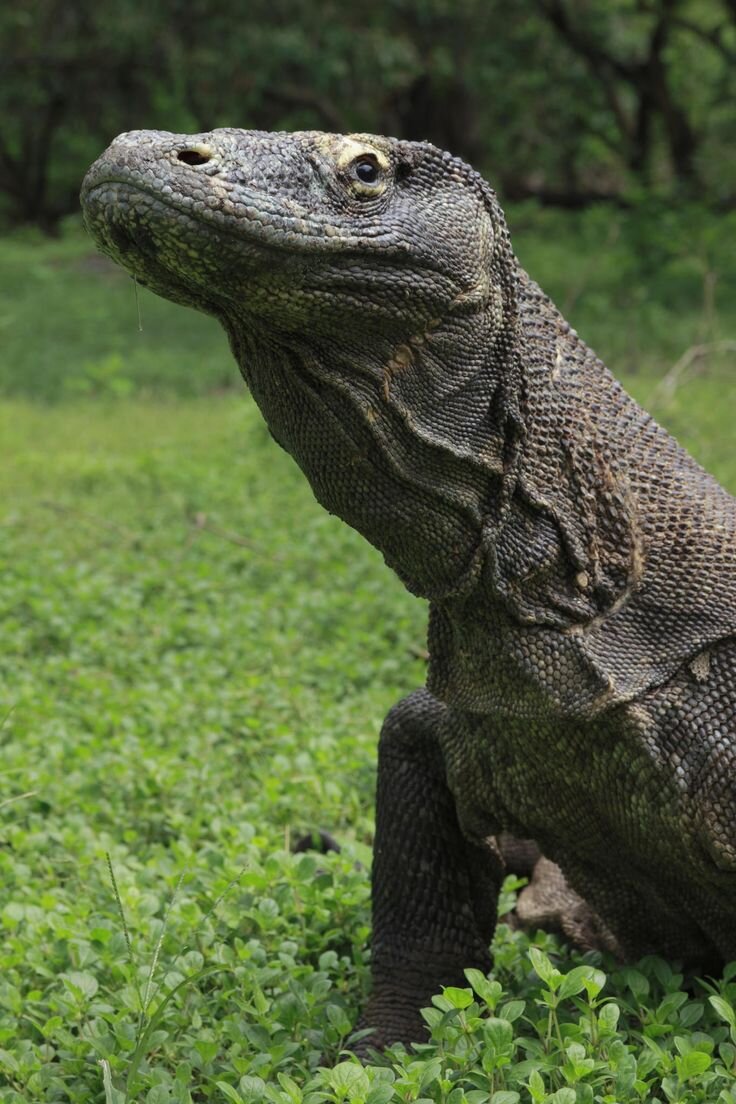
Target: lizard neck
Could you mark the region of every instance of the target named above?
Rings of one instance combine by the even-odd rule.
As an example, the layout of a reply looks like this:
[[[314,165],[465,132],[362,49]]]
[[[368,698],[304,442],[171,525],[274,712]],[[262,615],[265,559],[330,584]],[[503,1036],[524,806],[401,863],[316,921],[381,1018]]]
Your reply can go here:
[[[499,510],[518,455],[518,374],[509,367],[508,355],[515,343],[500,341],[487,314],[460,311],[428,325],[405,341],[388,338],[362,343],[344,338],[339,349],[325,343],[265,345],[247,338],[244,328],[230,328],[231,343],[249,387],[274,436],[304,472],[319,503],[363,534],[381,553],[411,592],[438,602],[471,591],[481,578],[487,517]]]
[[[619,449],[608,447],[598,410],[616,411],[613,390],[624,404],[633,404],[525,274],[519,273],[519,316],[505,304],[467,299],[410,337],[341,335],[339,344],[322,336],[266,338],[239,324],[229,327],[233,352],[274,436],[303,470],[320,504],[359,531],[378,549],[411,592],[437,602],[471,601],[502,610],[515,623],[568,629],[588,623],[624,601],[640,577],[641,561],[633,501]]]

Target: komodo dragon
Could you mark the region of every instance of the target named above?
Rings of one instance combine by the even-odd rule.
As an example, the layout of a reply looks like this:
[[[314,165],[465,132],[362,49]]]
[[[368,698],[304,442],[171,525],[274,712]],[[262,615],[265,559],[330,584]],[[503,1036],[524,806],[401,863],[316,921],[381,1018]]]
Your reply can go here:
[[[224,326],[242,373],[276,440],[303,469],[319,502],[374,543],[409,590],[430,600],[428,684],[391,709],[380,736],[373,889],[373,992],[361,1023],[374,1027],[373,1045],[423,1038],[419,1009],[442,984],[462,984],[464,967],[488,968],[504,850],[534,840],[542,856],[526,914],[544,913],[559,890],[559,924],[584,946],[605,946],[626,960],[654,951],[712,971],[736,953],[736,502],[629,397],[517,263],[495,193],[470,166],[431,145],[374,136],[220,130],[193,136],[143,130],[120,135],[87,173],[82,195],[86,224],[100,248],[156,293],[214,315]]]

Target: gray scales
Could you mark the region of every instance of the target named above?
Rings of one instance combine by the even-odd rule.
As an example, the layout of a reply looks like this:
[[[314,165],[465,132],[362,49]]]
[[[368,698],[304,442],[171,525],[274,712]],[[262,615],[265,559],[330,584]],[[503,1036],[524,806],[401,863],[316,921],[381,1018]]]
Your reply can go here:
[[[498,892],[507,862],[529,865],[533,877],[517,908],[525,923],[550,922],[583,947],[603,947],[628,960],[653,951],[711,971],[736,955],[736,502],[622,388],[517,263],[494,191],[470,166],[430,145],[367,135],[289,134],[223,129],[195,136],[146,131],[121,134],[88,172],[82,194],[86,225],[100,248],[156,293],[214,315],[226,329],[235,358],[273,436],[303,470],[319,502],[367,537],[411,592],[430,600],[428,682],[389,712],[380,738],[373,885],[372,993],[361,1023],[374,1028],[373,1045],[422,1039],[420,1009],[443,984],[462,984],[464,967],[489,968]]]

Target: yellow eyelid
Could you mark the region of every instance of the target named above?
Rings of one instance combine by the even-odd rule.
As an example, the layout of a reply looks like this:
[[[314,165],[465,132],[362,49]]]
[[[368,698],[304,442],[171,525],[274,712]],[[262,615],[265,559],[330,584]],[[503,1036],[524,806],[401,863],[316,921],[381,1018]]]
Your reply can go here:
[[[353,163],[363,157],[373,160],[381,170],[386,171],[390,168],[390,162],[386,155],[379,150],[363,142],[358,142],[347,138],[336,159],[337,167],[342,170],[346,169]]]

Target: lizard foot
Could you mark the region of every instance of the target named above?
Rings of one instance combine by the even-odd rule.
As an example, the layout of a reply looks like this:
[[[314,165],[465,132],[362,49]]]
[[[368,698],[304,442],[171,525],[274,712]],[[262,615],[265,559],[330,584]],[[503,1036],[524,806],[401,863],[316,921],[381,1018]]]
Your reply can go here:
[[[582,950],[604,950],[623,958],[619,944],[597,914],[568,884],[558,865],[542,856],[535,864],[529,885],[520,892],[515,911],[515,916],[519,926],[527,931],[539,928],[560,933]]]

